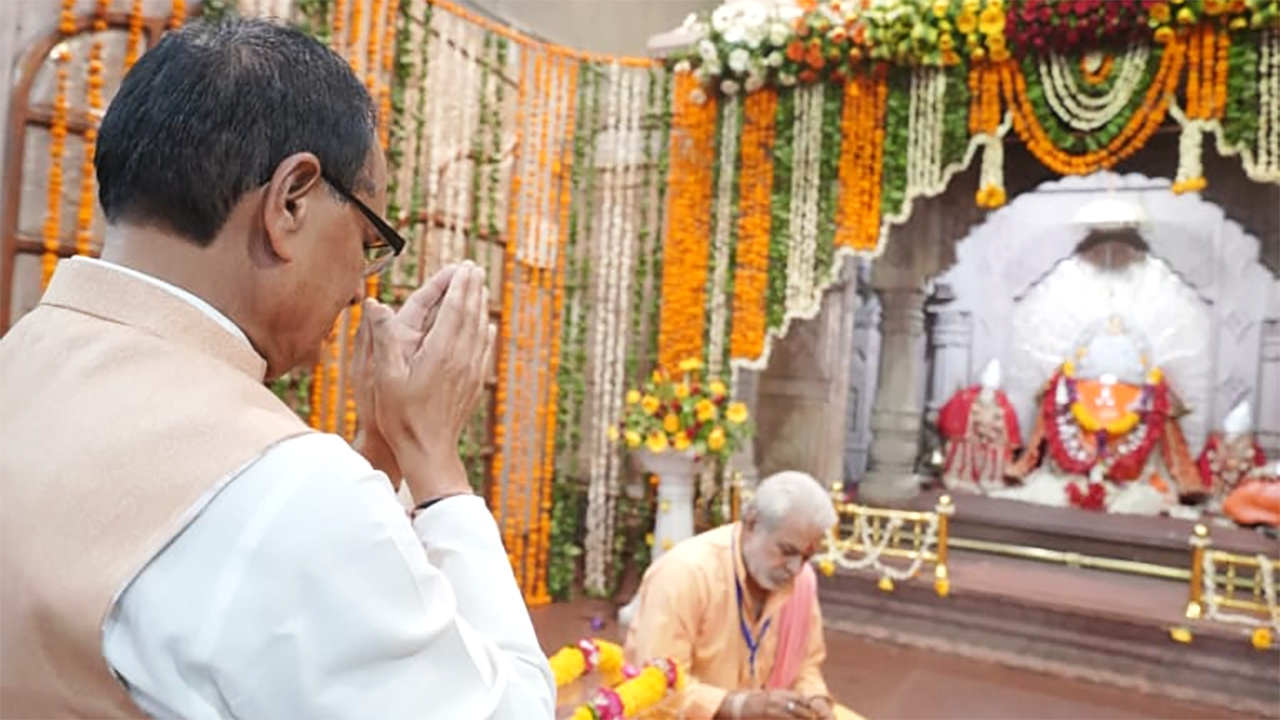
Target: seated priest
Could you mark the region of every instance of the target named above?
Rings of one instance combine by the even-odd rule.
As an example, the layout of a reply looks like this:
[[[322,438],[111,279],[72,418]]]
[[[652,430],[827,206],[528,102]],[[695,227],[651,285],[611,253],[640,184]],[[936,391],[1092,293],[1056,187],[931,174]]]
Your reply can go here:
[[[823,623],[817,595],[816,577],[809,560],[838,519],[831,498],[819,482],[801,472],[781,472],[762,481],[739,522],[707,531],[670,549],[647,570],[638,593],[638,608],[627,632],[626,651],[629,662],[640,662],[653,657],[670,657],[685,667],[689,680],[681,700],[681,716],[690,720],[800,718],[827,719],[857,716],[837,707],[828,694],[821,667],[826,653]]]

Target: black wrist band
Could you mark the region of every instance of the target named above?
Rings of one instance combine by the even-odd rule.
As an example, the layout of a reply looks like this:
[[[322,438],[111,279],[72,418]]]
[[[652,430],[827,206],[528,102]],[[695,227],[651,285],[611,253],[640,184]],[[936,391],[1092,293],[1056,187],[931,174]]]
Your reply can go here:
[[[436,504],[449,497],[454,497],[452,496],[443,496],[424,501],[415,506],[413,512],[415,515],[426,510]]]

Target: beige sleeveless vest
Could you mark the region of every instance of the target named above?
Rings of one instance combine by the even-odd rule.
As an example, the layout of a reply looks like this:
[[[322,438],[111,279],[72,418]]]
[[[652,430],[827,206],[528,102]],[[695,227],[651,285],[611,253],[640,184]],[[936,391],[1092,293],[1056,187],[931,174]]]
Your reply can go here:
[[[143,717],[103,658],[103,627],[108,613],[130,580],[193,520],[215,492],[274,443],[309,431],[305,424],[263,385],[265,362],[250,346],[196,307],[160,287],[101,265],[72,258],[61,263],[41,304],[0,339],[0,718]]]

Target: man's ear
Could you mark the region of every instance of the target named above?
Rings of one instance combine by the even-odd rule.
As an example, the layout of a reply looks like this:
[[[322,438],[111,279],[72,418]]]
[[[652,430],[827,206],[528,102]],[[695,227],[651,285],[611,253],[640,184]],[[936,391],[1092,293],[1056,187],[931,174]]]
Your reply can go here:
[[[754,507],[749,507],[744,512],[741,520],[744,531],[753,531],[755,528],[758,521],[758,514]]]
[[[323,183],[319,160],[313,153],[303,152],[288,156],[278,165],[267,185],[264,200],[264,225],[269,251],[284,261],[292,260],[295,250],[294,239],[305,223],[309,212],[313,212],[312,204],[318,196],[314,193]]]

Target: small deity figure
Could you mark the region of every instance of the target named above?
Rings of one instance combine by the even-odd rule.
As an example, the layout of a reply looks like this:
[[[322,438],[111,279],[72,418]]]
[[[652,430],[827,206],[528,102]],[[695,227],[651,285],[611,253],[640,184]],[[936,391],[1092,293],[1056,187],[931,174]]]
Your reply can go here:
[[[1245,399],[1231,410],[1223,420],[1221,432],[1215,432],[1210,435],[1197,461],[1197,465],[1205,493],[1209,495],[1209,510],[1220,511],[1223,502],[1232,491],[1250,472],[1266,463],[1266,457],[1252,430],[1251,406]]]
[[[1012,463],[1013,455],[1022,442],[1017,416],[1001,386],[1001,365],[993,358],[985,368],[978,384],[957,391],[940,410],[937,424],[944,441],[944,465],[943,482],[949,490],[978,493],[1003,488],[1007,469]]]
[[[1222,506],[1223,513],[1237,524],[1245,526],[1264,526],[1272,528],[1280,528],[1280,460],[1251,469],[1245,476],[1227,495]]]
[[[1070,355],[1052,375],[1041,391],[1035,425],[1025,453],[1010,470],[1010,477],[1024,480],[1022,485],[992,494],[1002,497],[1055,506],[1068,506],[1110,513],[1147,515],[1199,513],[1179,504],[1180,498],[1203,491],[1178,420],[1186,411],[1167,379],[1153,361],[1145,339],[1128,329],[1117,315],[1089,326]]]

